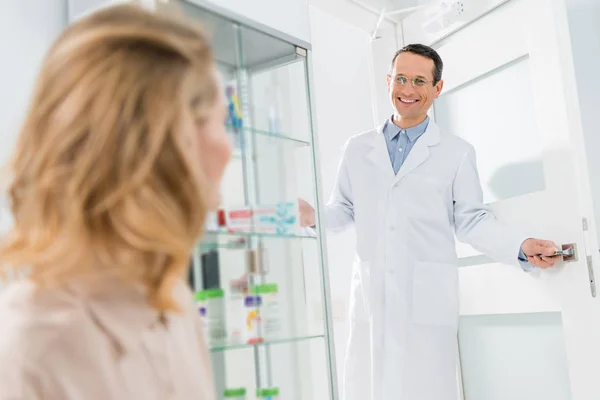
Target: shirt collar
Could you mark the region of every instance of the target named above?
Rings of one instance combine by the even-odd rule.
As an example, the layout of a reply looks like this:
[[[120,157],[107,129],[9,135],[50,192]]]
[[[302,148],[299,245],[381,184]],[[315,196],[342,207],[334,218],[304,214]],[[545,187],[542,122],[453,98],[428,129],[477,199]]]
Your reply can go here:
[[[427,116],[424,121],[417,125],[403,130],[403,129],[394,124],[391,116],[386,122],[383,131],[384,133],[390,140],[395,138],[401,131],[405,131],[410,141],[413,142],[417,140],[426,130],[429,123],[429,116]]]

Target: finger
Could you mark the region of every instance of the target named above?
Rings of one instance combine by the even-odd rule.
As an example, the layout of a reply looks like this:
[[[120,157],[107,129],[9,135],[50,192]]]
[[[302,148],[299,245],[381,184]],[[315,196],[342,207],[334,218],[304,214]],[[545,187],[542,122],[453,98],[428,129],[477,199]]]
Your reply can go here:
[[[553,241],[547,240],[540,240],[540,242],[543,246],[548,247],[555,248],[557,247],[555,243]]]
[[[538,265],[538,263],[533,256],[529,256],[528,259],[528,263],[532,265],[537,267]]]
[[[535,256],[528,256],[528,261],[530,264],[537,265],[539,261],[539,257]]]
[[[543,256],[551,256],[555,255],[558,250],[556,246],[552,243],[549,245],[541,248],[541,249],[539,253]]]
[[[543,262],[544,262],[550,266],[553,266],[556,260],[556,258],[543,256],[541,258]]]
[[[533,249],[534,254],[539,255],[551,256],[551,255],[555,254],[557,250],[558,250],[556,245],[551,241],[543,240],[536,240],[534,243]]]
[[[532,256],[530,257],[529,258],[529,263],[541,268],[542,268],[542,259],[538,256]]]
[[[530,258],[530,263],[536,266],[544,269],[547,268],[552,267],[552,265],[542,259],[541,257],[537,256],[533,256],[531,257]]]

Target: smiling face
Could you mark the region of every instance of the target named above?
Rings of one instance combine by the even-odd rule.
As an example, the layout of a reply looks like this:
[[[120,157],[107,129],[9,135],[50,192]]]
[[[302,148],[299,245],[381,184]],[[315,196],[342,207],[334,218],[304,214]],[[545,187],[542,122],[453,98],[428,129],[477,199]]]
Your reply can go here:
[[[417,125],[426,118],[427,113],[433,102],[440,95],[443,85],[443,80],[434,83],[434,63],[432,59],[417,54],[405,52],[398,55],[394,62],[392,70],[387,78],[388,91],[390,96],[391,101],[396,111],[394,118],[395,123],[401,122],[404,128]]]

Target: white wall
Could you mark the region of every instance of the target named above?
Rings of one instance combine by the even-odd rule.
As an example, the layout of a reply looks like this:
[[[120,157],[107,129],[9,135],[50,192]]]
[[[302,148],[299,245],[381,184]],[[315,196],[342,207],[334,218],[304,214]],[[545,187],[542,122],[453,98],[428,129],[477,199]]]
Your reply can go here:
[[[370,55],[369,38],[367,33],[317,8],[310,6],[311,32],[313,40],[313,67],[315,79],[314,83],[322,183],[325,200],[329,197],[333,186],[343,145],[349,137],[374,127],[372,107],[369,61]],[[338,377],[342,377],[346,343],[348,334],[347,317],[351,270],[354,247],[354,233],[350,231],[345,233],[327,236],[331,291],[334,307],[334,326]]]
[[[392,115],[395,111],[391,103],[387,89],[387,82],[386,77],[389,71],[391,60],[396,51],[402,47],[402,40],[401,29],[394,26],[379,31],[377,39],[371,41],[371,55],[370,53],[371,67],[370,76],[372,80],[372,92],[373,100],[372,104],[374,117],[377,125],[381,124]]]
[[[66,0],[45,0],[41,2],[37,0],[3,0],[0,4],[0,52],[3,56],[0,66],[0,125],[1,132],[0,139],[0,162],[4,163],[11,151],[28,102],[37,72],[41,61],[50,44],[66,24]]]
[[[372,101],[369,105],[376,125],[380,124],[394,112],[388,96],[386,85],[386,77],[392,56],[402,46],[402,31],[399,25],[387,17],[380,21],[379,13],[369,11],[369,9],[376,10],[376,3],[371,7],[358,5],[369,3],[363,1],[355,2],[351,0],[309,0],[311,6],[337,18],[346,24],[360,30],[370,38],[376,37],[370,41],[370,52],[366,56],[369,61],[370,72],[364,77],[370,80]],[[313,35],[313,41],[323,40]]]
[[[1,0],[0,5],[0,54],[2,54],[2,63],[0,63],[0,140],[0,163],[3,167],[8,160],[14,145],[31,93],[39,66],[44,55],[53,40],[66,24],[66,0]],[[0,210],[0,232],[4,231],[10,226],[10,216],[3,206]],[[7,176],[0,176],[3,181]]]

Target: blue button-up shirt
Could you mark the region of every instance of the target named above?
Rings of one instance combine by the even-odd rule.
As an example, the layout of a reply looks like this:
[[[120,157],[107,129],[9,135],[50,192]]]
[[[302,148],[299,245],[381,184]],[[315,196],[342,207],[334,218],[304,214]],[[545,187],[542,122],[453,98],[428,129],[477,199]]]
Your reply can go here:
[[[426,119],[418,125],[404,129],[399,127],[393,123],[392,118],[388,119],[383,128],[383,134],[385,138],[392,167],[396,175],[417,141],[425,132],[429,123],[429,116]],[[532,265],[528,263],[527,258],[521,249],[519,249],[518,258],[525,270],[530,270]]]
[[[391,163],[395,174],[397,173],[420,136],[425,132],[429,123],[429,117],[427,117],[423,122],[416,126],[405,129],[399,127],[393,123],[391,118],[387,120],[383,128],[383,132],[386,142]]]

